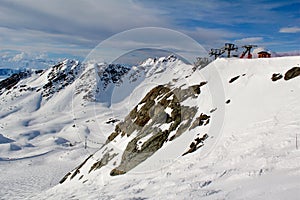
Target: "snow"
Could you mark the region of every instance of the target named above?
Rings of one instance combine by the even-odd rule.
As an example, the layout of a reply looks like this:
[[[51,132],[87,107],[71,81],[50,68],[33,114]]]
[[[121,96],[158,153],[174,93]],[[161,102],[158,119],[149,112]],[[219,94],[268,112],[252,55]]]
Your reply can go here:
[[[139,150],[141,150],[143,144],[154,135],[150,134],[146,136],[137,141],[136,145],[136,149]]]
[[[129,141],[130,141],[135,137],[137,133],[135,132],[133,132],[129,137],[125,136],[118,135],[113,142],[113,145],[121,152],[125,150]]]
[[[173,115],[171,114],[172,112],[172,108],[168,107],[165,109],[165,111],[169,116]]]
[[[160,126],[159,126],[162,131],[168,130],[170,128],[171,124],[172,123],[167,123],[169,124],[166,123],[164,124],[163,124]]]
[[[299,77],[286,81],[282,79],[274,83],[271,79],[273,73],[284,73],[291,68],[300,64],[300,57],[282,57],[263,59],[218,59],[200,71],[192,72],[191,68],[177,60],[173,62],[161,62],[165,59],[148,59],[142,66],[147,70],[145,74],[141,73],[136,82],[129,82],[129,74],[125,75],[123,84],[109,88],[113,95],[106,99],[112,105],[108,107],[102,102],[89,102],[82,99],[85,93],[74,95],[74,91],[88,88],[96,89],[90,82],[94,77],[92,72],[85,68],[80,83],[76,81],[45,102],[40,93],[27,91],[22,93],[15,91],[0,96],[0,186],[0,197],[5,199],[95,199],[156,199],[297,199],[300,195],[299,169],[300,157],[300,150],[295,147],[297,133],[300,144],[300,112],[299,99],[300,90]],[[208,80],[207,86],[201,86],[201,92],[195,99],[191,98],[181,104],[185,106],[197,105],[199,109],[196,116],[205,113],[212,117],[209,126],[200,127],[187,131],[173,141],[168,141],[159,151],[125,175],[111,177],[106,175],[114,166],[110,165],[103,169],[87,173],[90,165],[95,162],[101,150],[81,169],[81,173],[89,174],[82,180],[76,178],[63,184],[58,184],[59,180],[69,171],[77,166],[91,154],[96,152],[114,129],[114,124],[105,123],[111,118],[123,119],[140,101],[149,90],[158,85],[168,83],[173,79],[179,79],[174,85],[186,87]],[[127,144],[137,133],[133,133],[130,137],[118,135],[111,145],[112,153],[120,153],[119,157],[114,158],[113,162],[119,163]],[[193,153],[181,156],[193,140],[205,133],[209,135],[202,148]],[[34,76],[20,83],[37,87],[46,83],[47,72],[39,76]],[[152,135],[150,134],[136,143],[138,149]],[[222,88],[217,81],[216,74],[212,74],[213,67],[221,79]],[[229,79],[241,75],[235,82],[229,83]],[[84,141],[87,136],[88,147],[84,149]],[[164,112],[171,114],[172,109],[167,107]],[[170,124],[165,124],[159,127],[163,130]],[[118,91],[123,91],[122,95],[117,98]],[[209,113],[213,108],[218,108],[213,113]],[[232,101],[228,104],[224,104],[227,99]],[[143,69],[139,65],[135,68]]]
[[[174,96],[175,95],[172,95],[165,100],[173,100]]]
[[[146,103],[140,103],[142,104],[138,104],[137,109],[138,112],[145,104]]]

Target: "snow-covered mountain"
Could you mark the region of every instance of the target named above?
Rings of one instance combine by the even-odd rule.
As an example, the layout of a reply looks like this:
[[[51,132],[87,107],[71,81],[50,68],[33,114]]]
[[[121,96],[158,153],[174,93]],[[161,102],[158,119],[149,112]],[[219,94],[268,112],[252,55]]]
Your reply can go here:
[[[26,69],[15,69],[5,68],[1,68],[0,71],[0,81],[4,80],[5,79],[10,77],[11,75],[22,72],[22,71],[26,71]]]
[[[12,69],[6,68],[2,69],[0,69],[0,76],[3,76],[8,77],[15,73],[17,73],[21,71],[19,70]]]
[[[2,174],[1,180],[7,179],[6,184],[0,191],[3,198],[70,199],[206,199],[256,199],[283,198],[296,199],[299,195],[299,152],[295,145],[297,132],[300,128],[299,84],[300,66],[300,57],[288,57],[246,60],[242,59],[218,59],[202,69],[184,63],[174,56],[158,58],[149,58],[140,65],[131,67],[116,64],[94,63],[82,63],[71,60],[66,60],[44,71],[32,71],[1,81],[0,112],[0,170],[11,166],[7,161],[14,164],[6,175]],[[22,161],[39,171],[22,191],[17,183],[23,180],[26,186],[26,180],[32,173],[27,172],[16,178],[11,178],[14,170],[22,168]],[[41,177],[48,176],[53,171],[51,177],[57,185],[39,196],[37,193],[50,187],[45,185],[39,190],[28,190],[32,185],[41,183]],[[52,166],[59,166],[55,171]]]
[[[97,142],[96,148],[99,148],[99,144],[105,143],[108,132],[105,135],[96,133],[102,130],[98,126],[101,124],[93,118],[100,116],[94,112],[104,113],[111,117],[106,117],[101,125],[105,127],[112,132],[114,128],[114,124],[105,123],[111,118],[115,118],[118,114],[120,119],[125,116],[127,111],[124,107],[124,102],[130,102],[131,106],[137,103],[136,97],[132,98],[131,93],[138,87],[150,88],[155,84],[159,84],[152,82],[158,74],[163,72],[170,66],[181,66],[182,62],[173,56],[166,58],[156,59],[150,59],[138,66],[132,68],[117,64],[93,63],[82,63],[72,60],[66,60],[46,70],[29,70],[13,74],[12,76],[0,82],[0,104],[1,102],[0,119],[2,133],[8,137],[13,141],[1,147],[2,151],[7,153],[1,155],[1,160],[18,159],[21,151],[28,152],[31,156],[34,152],[47,151],[42,149],[56,148],[54,146],[75,146],[83,141],[86,136],[91,141]],[[143,92],[137,98],[142,98]],[[118,108],[119,104],[123,106]],[[168,82],[164,80],[162,83]],[[70,132],[77,132],[72,134]]]

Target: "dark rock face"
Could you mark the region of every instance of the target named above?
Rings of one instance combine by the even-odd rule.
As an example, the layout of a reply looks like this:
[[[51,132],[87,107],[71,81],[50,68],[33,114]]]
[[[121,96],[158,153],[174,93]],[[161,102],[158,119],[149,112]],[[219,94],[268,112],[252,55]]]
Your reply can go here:
[[[189,150],[185,152],[182,156],[183,156],[190,153],[194,152],[200,148],[204,145],[204,141],[209,137],[207,136],[209,135],[205,134],[201,137],[197,137],[190,145]]]
[[[272,76],[271,80],[274,82],[283,78],[283,75],[279,73],[274,73]]]
[[[69,173],[64,176],[59,182],[61,184],[70,177],[70,179],[73,179],[76,175],[80,173],[80,170],[85,163],[93,156],[91,154],[86,160],[77,167],[76,167],[74,172],[73,173],[73,174],[69,172]]]
[[[99,74],[100,79],[104,84],[104,89],[106,88],[108,84],[113,83],[117,85],[121,84],[122,82],[122,78],[130,69],[131,68],[118,64],[110,64],[100,70],[98,76]]]
[[[63,89],[74,82],[78,74],[79,69],[82,65],[78,62],[70,60],[66,60],[68,61],[66,63],[62,62],[52,67],[50,72],[47,77],[48,81],[43,87],[43,89],[42,96],[47,98],[51,97],[54,93],[59,91]]]
[[[113,124],[119,121],[120,120],[116,119],[111,118],[105,123],[108,124]]]
[[[111,167],[110,175],[113,176],[124,174],[131,170],[146,160],[161,148],[168,142],[175,140],[187,131],[197,127],[209,124],[210,116],[203,113],[196,116],[199,108],[196,106],[191,106],[183,105],[187,99],[192,102],[198,98],[201,93],[201,87],[207,84],[207,82],[201,82],[198,84],[190,86],[184,85],[177,87],[171,84],[159,85],[150,90],[145,96],[130,112],[126,117],[115,126],[115,130],[109,135],[105,143],[100,149],[101,153],[96,153],[98,160],[88,164],[89,173],[95,170],[103,168],[104,166]],[[111,83],[117,84],[122,83],[122,76],[130,70],[119,65],[111,65],[109,66],[100,66],[97,73],[100,78],[102,85],[107,86]],[[193,151],[203,144],[201,138],[196,138],[194,143]],[[70,179],[77,175],[82,165],[71,172]],[[118,120],[110,119],[106,123],[114,123]],[[123,150],[118,149],[119,141]]]
[[[300,67],[294,67],[292,68],[285,73],[284,80],[289,80],[294,78],[298,76],[300,76]]]
[[[65,183],[65,179],[66,181],[67,179],[71,174],[71,172],[68,172],[59,182],[61,185],[64,181]]]
[[[124,174],[135,167],[155,153],[159,149],[161,148],[168,139],[170,133],[176,130],[176,132],[169,140],[174,140],[191,127],[192,121],[197,112],[197,108],[181,105],[181,102],[189,98],[196,98],[201,93],[200,84],[191,86],[185,89],[179,88],[172,88],[166,85],[160,85],[152,89],[142,100],[129,114],[125,119],[116,126],[115,131],[108,137],[107,144],[113,140],[119,135],[122,137],[130,137],[133,133],[137,134],[128,144],[122,156],[121,164],[111,171],[111,175],[115,175]],[[204,119],[206,124],[209,116],[205,115],[201,115],[200,120],[202,124]],[[164,130],[159,126],[169,124],[167,129]],[[141,141],[144,137],[148,137],[147,141],[141,142]],[[171,111],[166,112],[166,108]],[[136,146],[141,143],[139,147]]]
[[[89,171],[89,173],[93,170],[99,169],[104,166],[111,160],[116,156],[119,155],[115,153],[111,155],[110,156],[109,152],[106,152],[101,159],[101,160],[93,164],[93,165]]]
[[[0,82],[0,95],[6,91],[12,89],[17,89],[21,92],[26,91],[32,91],[41,92],[43,97],[49,99],[54,93],[58,92],[74,82],[79,75],[80,70],[83,65],[77,61],[71,60],[66,60],[55,65],[48,70],[44,71],[45,70],[29,70],[20,72],[14,74],[8,78]],[[21,85],[17,87],[16,86],[20,81],[20,80],[28,78],[34,75],[41,75],[47,71],[49,71],[47,78],[47,82],[43,86],[35,88],[28,87],[25,85]]]
[[[3,79],[0,83],[0,94],[2,94],[4,90],[8,90],[12,88],[21,80],[30,76],[31,74],[31,72],[29,71],[24,71],[26,72],[21,72],[14,74],[8,78],[4,80]]]
[[[235,76],[237,77],[233,77],[233,78],[229,80],[229,83],[232,83],[237,80],[240,76]]]
[[[206,126],[208,123],[209,125],[210,120],[210,116],[207,115],[203,113],[200,113],[202,114],[198,117],[196,119],[193,123],[191,127],[190,126],[190,130],[198,126],[204,126],[202,125]]]
[[[113,169],[110,173],[111,176],[121,175],[126,173],[126,172],[121,170],[115,169]]]

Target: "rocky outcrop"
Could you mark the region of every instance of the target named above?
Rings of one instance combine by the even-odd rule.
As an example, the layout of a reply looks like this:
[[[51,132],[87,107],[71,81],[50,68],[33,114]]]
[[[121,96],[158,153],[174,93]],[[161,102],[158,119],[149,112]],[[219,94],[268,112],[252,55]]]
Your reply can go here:
[[[197,103],[201,93],[201,88],[207,84],[207,81],[199,82],[193,85],[189,85],[177,78],[170,82],[164,82],[151,89],[133,109],[128,114],[121,122],[112,118],[105,122],[108,124],[112,124],[116,123],[114,131],[108,136],[104,145],[93,156],[96,160],[90,159],[84,166],[80,173],[81,166],[72,171],[66,179],[70,180],[76,176],[88,179],[90,173],[94,173],[99,170],[107,175],[114,176],[125,174],[145,161],[164,146],[167,146],[191,130],[193,135],[196,133],[194,129],[199,126],[203,126],[209,124],[210,116],[200,112],[199,107]],[[80,79],[85,80],[92,79],[96,77],[100,87],[94,92],[101,92],[101,89],[109,91],[117,85],[122,83],[123,79],[130,83],[141,75],[141,79],[146,78],[151,75],[155,76],[165,70],[169,70],[167,67],[169,63],[176,62],[177,58],[172,55],[166,58],[154,59],[149,59],[138,67],[131,69],[118,65],[98,65],[90,66],[84,72]],[[82,92],[87,95],[91,87],[80,83],[76,89],[76,94]],[[185,146],[180,151],[179,156],[186,151]],[[85,73],[90,69],[92,73]],[[193,71],[187,71],[186,74],[188,74]]]
[[[294,78],[298,76],[300,76],[300,67],[294,67],[292,68],[285,73],[284,80],[289,80]]]
[[[279,80],[283,78],[283,75],[279,73],[274,73],[272,76],[271,80],[274,82]]]
[[[1,81],[0,82],[0,95],[6,90],[10,90],[12,88],[18,83],[19,83],[19,81],[30,76],[31,75],[31,71],[24,71],[26,72],[21,72],[14,74],[8,78]]]
[[[74,82],[76,78],[79,74],[79,71],[82,65],[78,61],[70,60],[66,60],[56,65],[51,68],[49,74],[48,72],[47,81],[48,81],[43,87],[43,89],[42,96],[48,98],[52,96],[55,92],[58,92]]]
[[[181,105],[182,102],[189,98],[196,98],[201,92],[200,87],[206,84],[203,83],[200,85],[193,85],[183,89],[182,87],[178,88],[172,88],[172,86],[166,85],[160,85],[152,89],[142,100],[129,114],[125,119],[116,126],[115,130],[108,138],[107,143],[115,140],[117,136],[128,137],[135,133],[135,137],[129,142],[122,156],[120,164],[111,171],[111,175],[117,175],[125,173],[132,169],[148,158],[161,148],[165,142],[174,140],[191,127],[192,122],[198,110],[196,107],[192,107]],[[207,115],[201,115],[198,124],[204,122],[201,120],[206,120],[205,124],[209,118]],[[174,134],[169,138],[171,131]]]
[[[104,89],[106,88],[108,84],[113,83],[117,85],[120,85],[122,82],[122,78],[130,69],[130,67],[125,66],[118,64],[109,64],[99,69],[98,74],[100,78],[100,79],[103,83],[104,87]]]
[[[190,153],[194,152],[200,148],[204,145],[204,141],[209,137],[207,134],[205,134],[201,137],[197,137],[191,144],[190,143],[189,150],[185,152],[182,156],[184,156]]]
[[[208,123],[209,125],[210,120],[210,116],[207,115],[203,113],[201,113],[199,117],[195,118],[197,119],[195,120],[190,128],[190,130],[198,126],[204,126],[202,125],[206,126]]]
[[[100,160],[93,164],[89,171],[89,173],[93,170],[99,169],[104,166],[116,156],[119,155],[115,153],[111,154],[108,152],[106,152]]]
[[[232,83],[237,80],[240,76],[235,76],[237,77],[234,77],[229,80],[229,83]]]

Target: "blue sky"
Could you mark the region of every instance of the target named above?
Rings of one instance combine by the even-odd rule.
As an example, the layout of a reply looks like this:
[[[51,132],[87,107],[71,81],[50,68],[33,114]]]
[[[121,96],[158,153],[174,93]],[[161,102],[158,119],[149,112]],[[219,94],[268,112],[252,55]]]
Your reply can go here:
[[[253,1],[241,0],[237,1],[213,0],[209,1],[195,0],[90,0],[23,0],[1,0],[0,5],[0,51],[7,50],[16,50],[28,52],[38,52],[49,55],[56,55],[68,56],[72,55],[85,57],[98,43],[120,32],[139,27],[160,27],[167,28],[181,32],[194,39],[206,49],[221,47],[226,42],[232,42],[239,45],[248,44],[256,44],[277,52],[300,52],[300,0],[279,1],[259,0]]]

